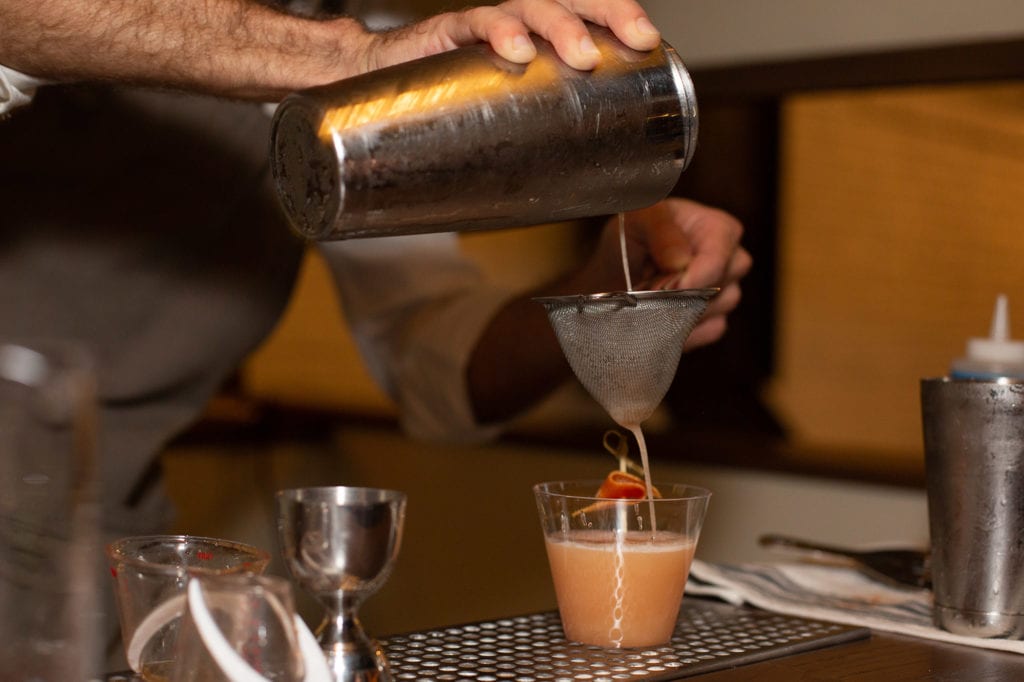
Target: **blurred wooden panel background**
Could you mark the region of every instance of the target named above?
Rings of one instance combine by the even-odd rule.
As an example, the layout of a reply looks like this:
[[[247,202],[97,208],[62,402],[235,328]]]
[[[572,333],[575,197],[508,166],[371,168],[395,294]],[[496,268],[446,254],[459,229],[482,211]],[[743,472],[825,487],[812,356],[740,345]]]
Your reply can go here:
[[[811,447],[823,457],[849,456],[851,448],[886,452],[912,463],[921,461],[918,379],[945,373],[952,359],[962,354],[968,336],[986,336],[997,293],[1006,293],[1020,337],[1024,330],[1024,85],[1016,83],[820,93],[789,97],[783,107],[778,281],[777,370],[767,389],[767,400],[790,430],[795,443]]]

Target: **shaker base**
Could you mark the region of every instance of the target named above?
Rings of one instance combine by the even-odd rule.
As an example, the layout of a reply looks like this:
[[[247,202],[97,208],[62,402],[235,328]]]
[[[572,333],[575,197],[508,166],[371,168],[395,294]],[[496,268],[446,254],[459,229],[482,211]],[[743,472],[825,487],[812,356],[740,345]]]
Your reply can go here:
[[[983,638],[1024,639],[1024,614],[1010,614],[995,612],[984,612],[970,611],[943,606],[936,604],[934,608],[934,621],[937,626],[947,631],[958,635]]]

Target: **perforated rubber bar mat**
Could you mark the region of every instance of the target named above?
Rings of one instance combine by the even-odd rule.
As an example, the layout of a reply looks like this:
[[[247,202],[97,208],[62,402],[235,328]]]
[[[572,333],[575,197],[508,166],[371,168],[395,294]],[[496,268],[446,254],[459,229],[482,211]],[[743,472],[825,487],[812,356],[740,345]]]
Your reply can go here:
[[[866,638],[871,634],[868,629],[781,615],[692,598],[686,598],[674,636],[668,645],[647,649],[608,649],[572,643],[565,640],[557,611],[444,628],[391,637],[381,641],[395,679],[421,682],[456,680],[487,682],[512,679],[518,682],[580,680],[599,682],[619,680],[673,680]]]

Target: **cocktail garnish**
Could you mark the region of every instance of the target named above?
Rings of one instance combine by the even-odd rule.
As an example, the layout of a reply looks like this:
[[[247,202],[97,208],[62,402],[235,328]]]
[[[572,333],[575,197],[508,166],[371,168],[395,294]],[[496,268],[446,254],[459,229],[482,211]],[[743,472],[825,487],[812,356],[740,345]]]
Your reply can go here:
[[[574,512],[573,516],[612,507],[616,504],[612,500],[624,499],[639,500],[646,499],[646,487],[643,479],[627,472],[619,471],[612,471],[606,476],[595,496],[609,501],[596,502]],[[657,488],[652,487],[653,497],[657,499],[662,497]]]
[[[611,499],[646,499],[646,487],[643,479],[627,472],[619,471],[612,471],[607,476],[600,487],[596,496],[600,498]],[[653,497],[660,498],[661,494],[656,488],[652,488]]]
[[[612,429],[605,432],[602,441],[603,446],[607,452],[617,459],[619,463],[619,471],[626,472],[631,471],[637,475],[642,477],[644,473],[642,466],[641,466],[629,458],[629,448],[627,436],[618,430]]]

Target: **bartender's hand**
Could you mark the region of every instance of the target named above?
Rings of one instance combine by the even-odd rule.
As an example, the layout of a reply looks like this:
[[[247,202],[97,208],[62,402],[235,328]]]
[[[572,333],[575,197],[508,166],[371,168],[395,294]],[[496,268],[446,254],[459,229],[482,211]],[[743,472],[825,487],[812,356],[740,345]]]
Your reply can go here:
[[[688,338],[686,349],[708,344],[722,337],[727,327],[727,316],[738,304],[741,298],[740,280],[749,272],[753,261],[750,255],[740,244],[743,230],[739,221],[724,211],[685,199],[669,198],[651,207],[626,214],[627,251],[634,289],[677,289],[714,287],[722,289],[711,301],[700,322]],[[590,266],[595,274],[609,284],[604,290],[620,290],[625,288],[617,219],[612,218],[605,228],[599,248]]]
[[[600,55],[583,21],[587,21],[610,28],[623,43],[634,49],[643,51],[655,49],[660,43],[660,35],[641,6],[634,0],[509,0],[496,6],[484,6],[439,15],[407,28],[383,34],[372,48],[375,52],[369,68],[377,68],[482,41],[490,43],[498,54],[512,62],[527,63],[537,55],[530,35],[532,31],[552,43],[560,57],[572,67],[583,70],[594,69],[600,60]]]
[[[609,26],[624,43],[638,50],[654,49],[660,38],[636,0],[510,0],[497,6],[476,7],[459,12],[441,14],[405,28],[382,33],[369,32],[353,18],[341,17],[322,21],[285,14],[255,0],[21,0],[0,0],[0,63],[34,77],[59,82],[98,80],[167,87],[270,102],[291,92],[480,41],[490,42],[498,53],[515,62],[529,62],[536,53],[529,36],[530,30],[552,41],[559,55],[573,68],[592,69],[600,59],[582,21]]]
[[[565,278],[508,302],[495,316],[480,337],[467,369],[467,383],[477,421],[485,423],[509,419],[537,402],[569,377],[569,368],[542,306],[531,300],[531,296],[581,294],[626,290],[616,216],[605,227],[596,250],[583,267]],[[685,348],[708,344],[720,338],[726,330],[726,317],[741,300],[739,280],[750,270],[752,258],[740,244],[742,225],[728,213],[693,201],[671,198],[647,209],[627,213],[627,252],[634,289],[655,288],[694,288],[717,287],[721,289],[688,339]]]

